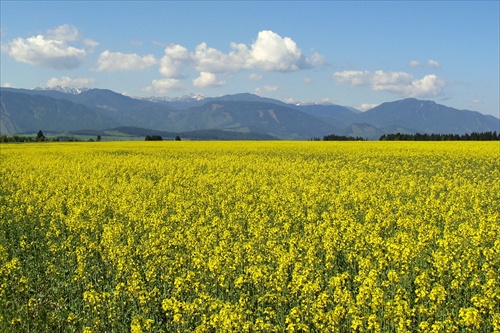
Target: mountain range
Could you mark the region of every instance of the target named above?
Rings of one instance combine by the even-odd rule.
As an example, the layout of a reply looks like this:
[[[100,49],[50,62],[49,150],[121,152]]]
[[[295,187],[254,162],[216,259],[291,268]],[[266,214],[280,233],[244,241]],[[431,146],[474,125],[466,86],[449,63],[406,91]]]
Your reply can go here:
[[[172,99],[154,97],[148,98],[134,98],[104,89],[67,89],[59,87],[55,89],[28,89],[0,88],[0,134],[11,134],[31,133],[39,130],[65,132],[84,130],[91,131],[128,127],[144,129],[139,132],[155,131],[175,133],[195,133],[202,130],[206,139],[217,139],[223,131],[233,139],[257,137],[302,140],[331,134],[362,137],[366,139],[378,139],[381,135],[398,132],[411,134],[422,133],[462,134],[476,132],[499,131],[500,119],[471,110],[459,110],[430,101],[411,98],[385,103],[364,112],[340,105],[296,105],[247,93],[206,98],[199,95],[189,95],[182,98]],[[216,130],[219,136],[210,137],[208,130]]]

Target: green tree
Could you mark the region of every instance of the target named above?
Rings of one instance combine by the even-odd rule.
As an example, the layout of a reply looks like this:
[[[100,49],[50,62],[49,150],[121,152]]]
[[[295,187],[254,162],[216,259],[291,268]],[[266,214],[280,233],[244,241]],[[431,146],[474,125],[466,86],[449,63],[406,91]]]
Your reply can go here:
[[[40,129],[37,134],[37,141],[44,141],[45,139],[45,137],[42,131]]]

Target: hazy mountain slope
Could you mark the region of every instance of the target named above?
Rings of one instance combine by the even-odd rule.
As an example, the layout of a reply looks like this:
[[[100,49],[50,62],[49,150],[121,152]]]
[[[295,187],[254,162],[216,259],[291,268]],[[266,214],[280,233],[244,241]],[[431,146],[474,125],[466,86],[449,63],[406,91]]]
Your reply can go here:
[[[343,106],[337,105],[311,105],[295,106],[294,108],[300,111],[320,119],[330,124],[336,128],[341,129],[357,121],[357,114],[348,108]]]
[[[31,95],[20,93],[15,93],[8,91],[2,91],[0,95],[1,105],[0,121],[1,125],[0,129],[2,134],[7,134],[42,130],[53,131],[67,131],[81,129],[102,129],[117,126],[118,122],[99,114],[85,106],[61,99],[55,99],[47,96],[37,95]]]
[[[88,107],[104,110],[133,111],[139,110],[154,106],[157,106],[157,103],[133,98],[105,89],[91,89],[71,97],[73,102],[82,104]]]
[[[384,131],[370,124],[364,123],[353,123],[340,131],[339,131],[337,135],[341,135],[351,137],[361,137],[365,139],[372,140],[377,140],[381,135],[385,133]]]
[[[358,114],[357,118],[359,122],[368,123],[381,129],[389,127],[404,127],[420,133],[445,133],[462,134],[474,132],[499,131],[499,119],[492,116],[482,114],[478,112],[466,110],[460,110],[438,104],[434,102],[409,98],[403,100],[384,103],[363,113]]]
[[[25,89],[13,88],[1,87],[0,90],[0,94],[4,92],[19,93],[21,93],[33,96],[33,95],[37,95],[50,97],[56,99],[62,99],[72,101],[75,95],[62,92],[58,90],[32,89]]]
[[[241,93],[237,94],[233,94],[216,97],[209,97],[201,98],[197,95],[195,95],[196,98],[189,98],[189,94],[186,98],[181,99],[166,101],[160,101],[160,103],[167,105],[178,110],[185,110],[194,107],[203,105],[207,103],[211,103],[220,101],[231,102],[259,102],[276,104],[282,106],[288,107],[292,107],[292,105],[287,104],[281,101],[274,99],[262,97],[254,94],[246,93]]]
[[[74,96],[73,101],[84,105],[94,110],[100,114],[104,115],[113,119],[124,126],[134,126],[154,129],[157,130],[163,130],[168,127],[169,121],[169,114],[176,110],[165,104],[136,99],[120,94],[114,92],[110,90],[98,89],[92,89]]]
[[[282,137],[291,138],[309,138],[316,135],[323,135],[332,131],[332,127],[324,122],[316,118],[294,109],[270,103],[252,102],[224,101],[219,101],[215,102],[210,102],[198,107],[194,107],[175,114],[173,121],[178,127],[177,131],[181,131],[205,129],[227,129],[260,133],[266,133]]]
[[[85,106],[93,110],[97,113],[105,118],[113,119],[115,126],[120,124],[128,126],[149,127],[162,130],[168,120],[169,113],[175,109],[165,104],[136,99],[105,89],[93,89],[85,90],[79,94],[69,93],[65,93],[58,90],[45,90],[37,89],[33,90],[6,88],[2,88],[1,92],[21,92],[33,96],[46,96],[61,100],[65,100]]]

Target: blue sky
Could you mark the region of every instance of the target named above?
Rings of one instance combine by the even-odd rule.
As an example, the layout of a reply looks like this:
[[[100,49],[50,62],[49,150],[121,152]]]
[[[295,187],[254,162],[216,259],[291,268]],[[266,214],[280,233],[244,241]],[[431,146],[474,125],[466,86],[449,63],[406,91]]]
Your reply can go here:
[[[22,88],[48,87],[58,85],[109,89],[132,96],[178,96],[194,93],[211,96],[248,92],[289,102],[328,102],[364,110],[381,103],[409,97],[431,100],[460,109],[468,109],[499,116],[499,58],[499,1],[350,1],[268,1],[219,1],[175,2],[153,1],[9,1],[1,0],[1,85]]]

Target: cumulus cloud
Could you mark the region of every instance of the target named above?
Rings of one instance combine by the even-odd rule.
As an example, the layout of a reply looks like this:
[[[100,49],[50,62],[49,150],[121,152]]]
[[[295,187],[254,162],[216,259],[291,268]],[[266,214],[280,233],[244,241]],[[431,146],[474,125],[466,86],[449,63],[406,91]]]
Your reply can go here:
[[[77,41],[80,35],[78,30],[76,27],[66,24],[65,24],[49,30],[48,29],[47,34],[48,38],[55,40],[64,41],[64,42],[71,41]]]
[[[1,86],[7,88],[14,88],[14,85],[8,82],[3,82]]]
[[[403,72],[385,72],[380,70],[375,72],[365,71],[349,71],[337,72],[333,74],[333,79],[339,83],[349,83],[354,86],[367,86],[374,91],[386,91],[396,93],[405,97],[414,97],[435,96],[440,94],[445,85],[444,81],[433,74],[429,74],[420,79],[416,79],[410,74]]]
[[[142,90],[146,92],[149,93],[165,94],[175,90],[180,90],[185,88],[185,85],[181,80],[168,78],[164,78],[164,79],[157,80],[153,80],[152,82],[152,86],[147,87]]]
[[[411,97],[434,96],[439,95],[444,87],[444,81],[440,79],[434,74],[425,75],[422,79],[412,81],[411,86],[407,87],[402,91],[406,96]]]
[[[231,51],[228,55],[216,49],[208,47],[206,43],[202,43],[196,47],[196,48],[192,58],[196,69],[201,72],[203,71],[215,73],[234,73],[240,71],[240,70],[249,68],[249,62],[250,56],[246,47],[242,44],[231,43]]]
[[[409,66],[413,68],[415,67],[419,67],[420,66],[420,62],[416,60],[413,60],[409,62]]]
[[[257,73],[253,73],[248,76],[248,78],[252,81],[257,82],[262,80],[263,79],[262,75],[256,74]]]
[[[88,51],[93,52],[95,48],[99,45],[99,43],[93,40],[88,38],[84,38],[83,40],[82,38],[82,43],[86,46]]]
[[[201,87],[199,88],[210,87],[221,86],[225,85],[225,81],[220,80],[219,81],[217,77],[214,73],[206,72],[201,72],[198,78],[194,79],[192,83],[194,87]]]
[[[265,30],[259,32],[257,38],[250,47],[245,44],[230,43],[230,53],[225,53],[219,50],[210,47],[204,42],[196,46],[195,50],[190,52],[184,47],[180,45],[170,45],[165,48],[165,55],[161,60],[162,64],[159,72],[166,77],[171,77],[178,76],[180,70],[184,67],[193,66],[198,72],[206,72],[219,74],[223,73],[227,74],[234,73],[249,69],[260,69],[266,71],[297,71],[303,69],[307,69],[324,63],[324,58],[322,55],[315,53],[308,58],[303,53],[294,41],[288,37],[282,37],[274,32]]]
[[[412,75],[404,72],[385,72],[380,70],[370,74],[369,78],[372,90],[377,91],[390,91],[399,93],[401,90],[405,90],[408,85],[412,83],[413,77]]]
[[[359,109],[361,111],[366,111],[375,107],[379,105],[379,104],[364,103],[360,105],[357,109]]]
[[[307,62],[310,66],[314,67],[325,66],[327,63],[326,58],[322,55],[318,53],[313,53],[308,59],[307,57]]]
[[[263,87],[267,92],[273,92],[278,90],[278,86],[274,85],[267,85]]]
[[[160,61],[160,72],[164,77],[171,78],[180,78],[183,68],[190,65],[192,56],[186,48],[180,45],[175,44],[171,44],[166,47],[164,51],[164,55]]]
[[[271,31],[259,31],[257,39],[251,46],[251,58],[248,60],[256,66],[266,71],[296,71],[308,67],[306,59],[301,50],[291,38],[287,37],[283,38],[277,34]]]
[[[372,74],[368,71],[353,71],[347,70],[349,71],[338,72],[334,73],[333,76],[334,80],[339,83],[342,83],[347,82],[352,84],[350,85],[357,86],[366,85],[369,81]]]
[[[429,59],[427,63],[428,66],[431,67],[440,67],[440,63],[438,61],[431,59]]]
[[[160,60],[159,72],[164,78],[180,80],[186,78],[184,71],[188,69],[193,69],[197,71],[199,76],[191,81],[194,87],[222,86],[226,82],[219,79],[217,75],[223,75],[234,74],[246,70],[256,69],[266,71],[286,72],[312,68],[324,64],[326,59],[321,55],[315,52],[308,58],[290,37],[282,37],[273,31],[265,30],[259,32],[255,41],[250,45],[242,43],[230,43],[230,51],[226,53],[208,46],[205,42],[199,43],[192,52],[181,45],[172,44],[165,45],[164,54]],[[254,73],[249,75],[249,80],[260,81],[262,76]],[[154,85],[146,89],[155,89]]]
[[[313,82],[312,78],[308,77],[304,77],[303,80],[305,84],[312,84]]]
[[[58,78],[54,77],[50,79],[43,85],[46,87],[52,88],[57,86],[68,87],[78,88],[81,87],[86,87],[90,86],[95,82],[95,78],[76,78],[64,77]]]
[[[254,94],[258,95],[259,96],[263,96],[263,92],[262,88],[258,87],[254,90]]]
[[[409,62],[409,67],[415,68],[416,67],[426,66],[428,67],[437,68],[441,67],[440,63],[437,61],[433,59],[429,59],[426,64],[422,64],[421,62],[417,60],[413,60]]]
[[[27,63],[31,65],[45,67],[50,67],[61,70],[64,69],[72,69],[78,67],[85,61],[87,54],[84,49],[80,49],[66,45],[66,43],[60,41],[47,39],[41,35],[24,39],[19,37],[8,44],[8,54],[17,61]]]
[[[127,71],[142,70],[153,65],[157,64],[157,59],[152,55],[140,56],[134,53],[130,54],[126,54],[118,52],[111,52],[107,50],[100,54],[97,63],[96,71],[107,71],[111,72],[118,71]]]
[[[90,39],[81,39],[80,35],[76,27],[68,25],[63,25],[47,31],[47,35],[39,35],[26,38],[16,38],[5,45],[1,48],[10,56],[13,57],[16,61],[26,63],[35,66],[48,67],[60,70],[69,69],[73,69],[83,64],[90,52],[97,46],[97,42]],[[73,46],[68,43],[72,43],[83,44],[83,46]]]

